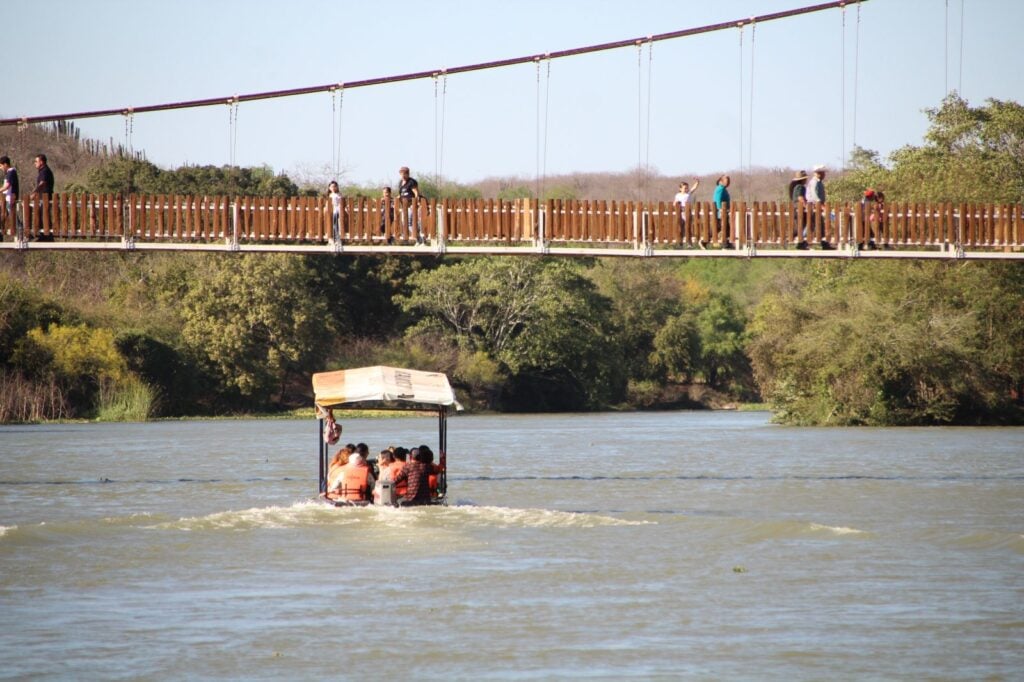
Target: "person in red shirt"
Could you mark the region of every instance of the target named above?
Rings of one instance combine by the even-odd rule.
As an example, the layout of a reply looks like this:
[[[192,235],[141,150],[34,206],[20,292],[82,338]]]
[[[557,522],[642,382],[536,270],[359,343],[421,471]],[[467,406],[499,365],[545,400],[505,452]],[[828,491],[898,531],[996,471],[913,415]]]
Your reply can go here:
[[[431,495],[429,482],[430,468],[426,453],[421,452],[419,448],[414,448],[410,454],[412,461],[407,462],[401,471],[394,480],[397,489],[399,484],[404,482],[408,485],[406,493],[402,498],[402,505],[407,506],[431,504]]]

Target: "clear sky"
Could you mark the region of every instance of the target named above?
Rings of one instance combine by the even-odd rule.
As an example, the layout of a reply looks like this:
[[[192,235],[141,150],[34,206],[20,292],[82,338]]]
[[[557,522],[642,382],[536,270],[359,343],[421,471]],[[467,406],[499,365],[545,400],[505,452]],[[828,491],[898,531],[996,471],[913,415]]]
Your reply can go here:
[[[784,167],[838,166],[854,142],[884,155],[905,144],[919,144],[928,123],[921,109],[938,106],[947,89],[957,89],[976,106],[989,97],[1024,101],[1024,60],[1019,49],[1024,13],[1023,0],[870,0],[857,8],[838,9],[768,23],[742,32],[737,29],[654,44],[653,54],[632,48],[555,60],[541,68],[540,88],[534,64],[449,77],[443,99],[431,79],[350,90],[343,95],[340,135],[328,93],[241,104],[237,113],[235,160],[240,165],[263,165],[308,178],[332,173],[340,137],[341,181],[360,183],[393,180],[401,164],[423,178],[438,169],[448,178],[467,182],[494,175],[535,176],[539,154],[548,174],[582,171],[628,171],[642,162],[665,174],[708,173],[745,166]],[[425,3],[396,3],[241,0],[154,2],[143,0],[50,0],[43,10],[26,5],[4,14],[5,62],[0,115],[8,117],[144,105],[357,80],[528,55],[660,33],[816,4],[807,0],[519,0],[508,2],[441,0]],[[229,106],[134,116],[130,142],[158,165],[227,164],[232,156]],[[79,120],[87,136],[126,141],[124,118]],[[437,134],[443,104],[444,136]]]

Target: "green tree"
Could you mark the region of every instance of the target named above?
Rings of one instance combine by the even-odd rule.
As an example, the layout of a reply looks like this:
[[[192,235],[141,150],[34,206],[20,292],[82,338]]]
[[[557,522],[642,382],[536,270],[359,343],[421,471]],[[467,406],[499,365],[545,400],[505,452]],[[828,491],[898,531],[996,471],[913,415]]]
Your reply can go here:
[[[163,193],[167,194],[249,196],[296,196],[299,188],[285,175],[276,175],[269,166],[256,167],[218,166],[183,166],[175,170],[163,170],[146,160],[121,157],[114,157],[87,172],[84,188],[88,191],[102,193]]]
[[[657,378],[661,372],[659,367],[651,362],[650,355],[655,350],[654,339],[670,318],[683,312],[681,280],[673,273],[672,266],[656,261],[641,261],[630,259],[602,259],[597,262],[590,272],[590,277],[597,284],[599,292],[611,302],[611,322],[615,330],[615,344],[626,351],[623,358],[627,375],[630,379],[644,380]]]
[[[729,295],[713,294],[696,315],[695,323],[700,340],[700,356],[697,368],[704,376],[707,384],[716,388],[736,390],[740,389],[746,377],[748,364],[745,352],[746,336],[746,321],[741,309]]]
[[[701,364],[701,338],[693,313],[688,312],[671,316],[657,333],[653,341],[653,348],[649,359],[659,378],[674,378],[680,381],[689,382]]]
[[[857,148],[852,155],[850,171],[830,186],[833,197],[849,200],[858,198],[865,187],[883,188],[889,200],[911,201],[992,202],[1018,203],[1024,201],[1024,107],[1015,102],[990,99],[981,107],[971,107],[967,101],[954,93],[944,99],[940,107],[925,110],[930,124],[922,146],[907,145],[890,154],[888,167],[879,162],[877,153]]]
[[[64,313],[56,303],[40,294],[36,289],[31,288],[4,274],[0,274],[0,365],[8,364],[18,341],[26,336],[31,329],[38,328],[46,329],[53,323],[62,319]]]
[[[912,263],[825,264],[804,291],[781,292],[765,298],[752,324],[751,359],[763,393],[779,411],[776,418],[789,423],[838,424],[917,424],[990,423],[1021,418],[1010,397],[1021,371],[1007,369],[1020,356],[1020,340],[1005,335],[1020,332],[1019,324],[997,332],[981,322],[1003,320],[1022,309],[1021,289],[1014,293],[996,285],[1003,299],[988,316],[978,314],[987,307],[975,294],[995,284],[991,271],[982,264]],[[995,359],[993,343],[1008,344],[1011,351]]]
[[[398,298],[403,308],[419,320],[407,333],[414,337],[426,333],[441,333],[469,354],[484,353],[501,364],[510,378],[502,399],[506,407],[519,410],[572,409],[593,408],[621,396],[624,386],[619,353],[609,344],[608,303],[574,263],[546,259],[483,258],[464,261],[411,275],[409,295]]]
[[[181,302],[183,323],[182,338],[189,349],[207,365],[223,386],[234,391],[246,404],[267,405],[284,395],[290,377],[296,374],[304,376],[321,365],[334,333],[328,309],[332,303],[330,292],[304,258],[283,254],[259,254],[208,260],[201,281],[188,289]]]

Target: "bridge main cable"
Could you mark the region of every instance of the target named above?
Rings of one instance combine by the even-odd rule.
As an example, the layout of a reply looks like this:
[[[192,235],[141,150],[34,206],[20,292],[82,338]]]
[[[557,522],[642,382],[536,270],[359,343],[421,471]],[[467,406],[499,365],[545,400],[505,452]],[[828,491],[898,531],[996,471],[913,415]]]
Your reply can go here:
[[[825,3],[682,30],[557,51],[454,67],[339,83],[263,92],[112,109],[0,119],[0,126],[23,125],[59,121],[204,107],[310,94],[408,81],[510,66],[605,51],[719,31],[832,9],[839,9],[849,5],[858,5],[868,0],[838,0]]]

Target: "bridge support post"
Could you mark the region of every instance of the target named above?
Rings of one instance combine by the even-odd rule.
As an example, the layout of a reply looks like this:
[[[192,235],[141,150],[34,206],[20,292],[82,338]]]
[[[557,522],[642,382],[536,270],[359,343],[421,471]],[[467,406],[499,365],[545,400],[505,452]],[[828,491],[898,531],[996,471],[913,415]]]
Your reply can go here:
[[[653,246],[650,237],[650,213],[648,209],[642,207],[639,213],[642,239],[639,245],[639,249],[644,257],[653,256]]]
[[[22,209],[22,202],[15,202],[13,206],[15,230],[14,241],[18,250],[28,250],[28,241],[25,236],[26,230],[26,226],[23,217],[27,214]]]
[[[550,253],[550,246],[546,238],[546,232],[547,212],[546,207],[542,209],[538,200],[535,211],[537,228],[534,243],[537,252],[544,254]]]
[[[434,209],[436,218],[435,239],[435,250],[438,255],[446,254],[447,248],[445,236],[446,232],[446,204],[442,203],[434,203]]]
[[[238,238],[238,227],[240,220],[240,208],[237,201],[231,204],[231,223],[228,227],[228,233],[225,235],[226,245],[231,252],[236,252],[240,250]]]
[[[129,196],[126,201],[122,200],[121,206],[122,224],[126,227],[122,232],[121,241],[122,247],[128,251],[134,251],[135,249],[134,210],[131,209],[135,197]],[[111,201],[115,200],[112,197]]]
[[[636,251],[640,249],[641,229],[642,231],[640,214],[635,208],[632,213],[633,223],[633,249]]]

